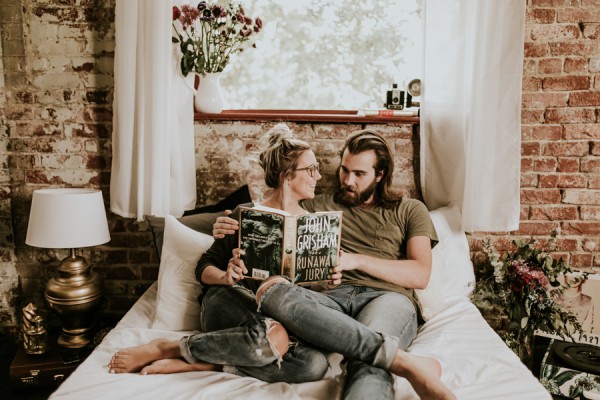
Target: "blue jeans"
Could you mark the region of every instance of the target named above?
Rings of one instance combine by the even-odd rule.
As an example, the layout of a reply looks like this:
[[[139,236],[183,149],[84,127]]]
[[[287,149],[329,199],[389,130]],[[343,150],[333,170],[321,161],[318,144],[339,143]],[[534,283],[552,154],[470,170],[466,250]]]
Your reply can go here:
[[[346,385],[344,392],[344,399],[393,399],[393,378],[388,369],[398,348],[405,350],[416,336],[417,330],[417,313],[414,305],[408,297],[398,293],[351,285],[342,285],[324,292],[316,292],[291,284],[280,283],[272,286],[263,295],[260,304],[260,311],[282,323],[289,331],[301,339],[321,349],[340,353],[348,359]]]
[[[202,332],[182,339],[180,345],[183,358],[190,363],[205,362],[224,366],[224,371],[244,376],[250,376],[268,382],[283,382],[297,383],[320,380],[328,370],[327,357],[321,352],[290,338],[291,345],[287,353],[282,358],[271,344],[267,336],[270,319],[258,312],[254,293],[240,286],[212,286],[207,289],[202,300],[201,322]]]

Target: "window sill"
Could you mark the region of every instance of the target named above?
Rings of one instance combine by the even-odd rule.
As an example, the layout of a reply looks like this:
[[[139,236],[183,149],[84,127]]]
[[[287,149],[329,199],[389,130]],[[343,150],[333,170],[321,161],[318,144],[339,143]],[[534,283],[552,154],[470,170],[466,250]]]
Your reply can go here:
[[[213,114],[194,112],[194,121],[261,121],[311,122],[330,123],[393,123],[417,125],[420,120],[418,116],[360,116],[356,110],[225,110],[218,114]]]

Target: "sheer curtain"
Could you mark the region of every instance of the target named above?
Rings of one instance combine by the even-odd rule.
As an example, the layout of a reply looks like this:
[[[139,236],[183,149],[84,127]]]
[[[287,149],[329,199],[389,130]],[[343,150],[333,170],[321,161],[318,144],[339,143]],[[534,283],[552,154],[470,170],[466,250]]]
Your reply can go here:
[[[425,0],[424,13],[424,69],[422,90],[421,137],[421,182],[424,199],[429,208],[434,209],[451,203],[461,208],[463,229],[467,231],[509,231],[518,229],[520,206],[520,115],[524,36],[525,0]]]
[[[171,42],[172,3],[164,0],[116,0],[116,43],[114,69],[115,83],[113,110],[112,164],[110,190],[110,207],[113,212],[124,217],[134,217],[141,220],[145,214],[161,216],[169,214],[180,216],[184,210],[193,208],[196,201],[195,159],[193,121],[193,94],[178,68],[177,49]]]

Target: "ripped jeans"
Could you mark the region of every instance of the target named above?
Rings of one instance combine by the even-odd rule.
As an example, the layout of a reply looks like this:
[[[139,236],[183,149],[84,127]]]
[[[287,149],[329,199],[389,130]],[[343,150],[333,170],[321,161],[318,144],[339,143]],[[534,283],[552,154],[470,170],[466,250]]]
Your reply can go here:
[[[280,283],[272,286],[262,295],[259,310],[279,321],[288,331],[307,343],[324,350],[341,353],[348,360],[346,385],[344,392],[344,399],[393,399],[393,378],[388,369],[398,348],[405,350],[416,336],[417,330],[417,313],[414,305],[410,299],[402,294],[360,286],[341,285],[324,292],[315,292],[292,284]]]
[[[212,286],[207,288],[202,300],[201,323],[202,333],[183,338],[180,342],[181,355],[188,363],[205,362],[224,366],[223,371],[243,376],[250,376],[268,382],[282,382],[296,383],[320,380],[327,371],[329,365],[326,356],[321,352],[297,341],[290,337],[290,346],[287,353],[281,358],[269,341],[267,336],[270,319],[258,312],[254,293],[242,286]]]

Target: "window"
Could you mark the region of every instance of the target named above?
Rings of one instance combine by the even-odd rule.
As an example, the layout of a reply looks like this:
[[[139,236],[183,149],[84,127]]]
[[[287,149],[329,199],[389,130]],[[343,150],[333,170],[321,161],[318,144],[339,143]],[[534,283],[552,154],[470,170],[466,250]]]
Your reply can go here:
[[[421,50],[421,14],[422,0],[327,0],[248,0],[242,2],[249,16],[262,18],[265,27],[256,42],[256,48],[249,48],[236,56],[222,74],[221,81],[225,98],[225,109],[320,109],[335,110],[369,108],[382,108],[387,90],[395,83],[401,84],[407,79],[420,78],[422,61]]]

